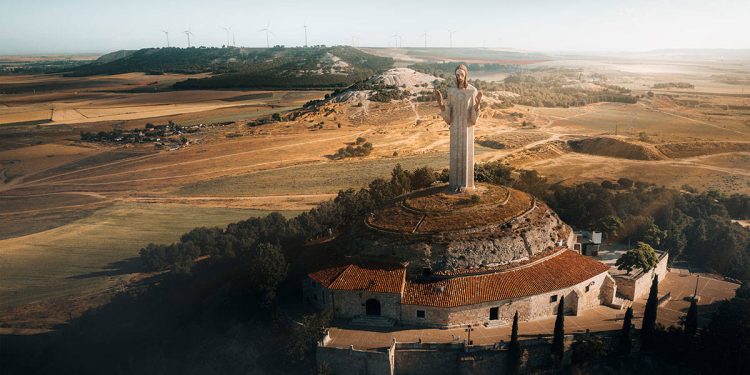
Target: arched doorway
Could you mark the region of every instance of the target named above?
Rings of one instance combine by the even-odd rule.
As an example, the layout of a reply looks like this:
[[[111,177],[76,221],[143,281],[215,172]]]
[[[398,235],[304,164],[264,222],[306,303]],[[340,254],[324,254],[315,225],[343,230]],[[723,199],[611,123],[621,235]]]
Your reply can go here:
[[[365,304],[366,311],[366,315],[371,316],[380,316],[381,314],[381,305],[379,301],[375,299],[368,299]]]

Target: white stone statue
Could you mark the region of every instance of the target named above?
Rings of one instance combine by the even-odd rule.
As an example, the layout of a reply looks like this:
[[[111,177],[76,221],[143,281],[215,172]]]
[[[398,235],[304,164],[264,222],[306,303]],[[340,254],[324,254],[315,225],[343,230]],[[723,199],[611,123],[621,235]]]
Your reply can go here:
[[[456,88],[449,88],[447,94],[447,101],[443,97],[439,90],[435,91],[442,118],[450,125],[450,167],[449,184],[452,191],[457,192],[466,192],[474,189],[474,129],[479,113],[482,93],[473,86],[468,84],[468,68],[462,64],[455,69]]]

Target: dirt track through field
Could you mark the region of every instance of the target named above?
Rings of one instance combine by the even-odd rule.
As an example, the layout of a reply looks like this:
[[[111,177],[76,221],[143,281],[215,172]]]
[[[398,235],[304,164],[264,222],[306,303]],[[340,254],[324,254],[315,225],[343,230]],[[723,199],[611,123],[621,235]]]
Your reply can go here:
[[[164,169],[174,169],[178,166],[183,166],[198,163],[204,163],[207,161],[228,158],[251,154],[268,152],[281,149],[290,148],[294,148],[315,143],[329,142],[335,140],[344,139],[348,139],[362,135],[364,132],[313,140],[263,148],[197,159],[181,162],[171,163],[166,165],[109,173],[100,174],[95,176],[87,177],[63,179],[62,181],[50,183],[56,185],[65,185],[74,182],[78,185],[105,185],[117,183],[150,181],[212,174],[216,174],[216,171],[176,175],[157,177],[134,179],[128,179],[110,182],[92,183],[80,182],[82,181],[122,175],[131,175],[136,173],[151,172]],[[47,177],[38,180],[30,181],[27,183],[15,184],[13,188],[27,187],[39,184],[40,182],[52,180],[68,175],[121,164],[130,164],[148,159],[152,159],[160,155],[157,153],[135,158],[130,158],[110,163],[100,165]],[[234,168],[223,168],[222,171],[237,170],[246,169],[263,165],[271,165],[275,163],[289,162],[290,160],[285,161],[260,163]],[[303,159],[291,160],[293,162],[307,161],[311,158],[301,158]]]

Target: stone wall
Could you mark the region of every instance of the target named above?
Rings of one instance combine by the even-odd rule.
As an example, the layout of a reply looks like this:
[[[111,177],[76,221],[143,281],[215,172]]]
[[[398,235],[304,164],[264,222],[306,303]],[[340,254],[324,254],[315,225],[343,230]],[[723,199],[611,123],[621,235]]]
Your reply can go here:
[[[327,364],[334,373],[341,375],[380,374],[405,375],[449,375],[458,374],[485,375],[506,373],[508,357],[507,345],[468,346],[463,343],[394,343],[389,347],[376,350],[359,350],[351,348],[338,348],[326,347],[325,340],[318,347],[316,352],[318,365]],[[522,364],[521,372],[546,373],[553,369],[554,363],[550,351],[551,337],[521,340],[520,343],[526,357]],[[563,359],[564,364],[570,364],[571,354],[571,345],[575,339],[572,335],[565,335],[565,353]]]
[[[389,348],[378,350],[360,350],[351,348],[345,348],[325,347],[319,345],[316,350],[316,358],[319,366],[326,364],[331,369],[334,374],[341,375],[393,375],[393,350]]]
[[[634,301],[649,292],[652,281],[654,275],[658,275],[660,281],[664,280],[668,271],[667,267],[668,263],[668,252],[658,252],[659,260],[655,268],[647,272],[639,271],[631,275],[618,275],[614,277],[616,281],[618,295],[626,299]]]
[[[508,325],[512,323],[514,314],[518,310],[520,320],[525,321],[555,316],[560,297],[565,296],[566,302],[566,314],[575,315],[579,312],[605,303],[601,289],[608,277],[608,273],[604,272],[592,278],[571,287],[544,294],[512,300],[496,301],[466,306],[447,308],[411,305],[402,305],[401,322],[405,324],[438,327],[447,327],[472,324],[473,325]],[[498,307],[498,320],[490,320],[490,310],[494,307]],[[417,310],[425,311],[425,318],[417,318]],[[550,301],[551,296],[557,296],[556,300]],[[590,290],[585,291],[588,285]]]
[[[535,320],[556,315],[560,297],[565,296],[565,310],[566,314],[577,315],[578,313],[602,304],[600,289],[604,282],[604,280],[609,275],[605,272],[571,287],[552,292],[531,297],[529,314],[522,317],[525,320]],[[557,296],[556,301],[551,301],[551,296]],[[589,290],[585,291],[587,286],[589,286]]]
[[[507,350],[502,350],[496,346],[468,347],[462,343],[446,344],[414,343],[396,343],[394,358],[394,374],[401,375],[418,375],[423,374],[438,375],[469,374],[486,375],[502,373],[505,368],[507,359]]]
[[[611,307],[620,308],[621,306],[615,305],[615,297],[617,293],[617,286],[614,279],[611,275],[606,275],[605,279],[603,280],[603,284],[600,290],[600,298],[603,304]]]
[[[330,292],[335,316],[339,318],[349,319],[366,314],[365,304],[368,299],[375,299],[380,302],[381,310],[381,315],[392,319],[399,320],[401,313],[401,295],[392,293],[377,293],[365,291],[343,291],[335,290]]]
[[[304,300],[319,309],[327,308],[331,302],[331,292],[313,279],[306,278],[301,282],[303,283],[302,290]]]

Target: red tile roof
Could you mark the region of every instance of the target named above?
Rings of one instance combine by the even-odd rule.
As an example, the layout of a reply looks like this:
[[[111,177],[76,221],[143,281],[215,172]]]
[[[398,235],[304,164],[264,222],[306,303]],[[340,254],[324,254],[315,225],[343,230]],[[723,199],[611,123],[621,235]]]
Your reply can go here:
[[[352,264],[344,266],[333,267],[312,273],[309,276],[326,287],[333,290],[366,291],[384,293],[394,293],[399,294],[403,291],[405,280],[406,268],[401,266],[383,265],[368,264],[370,265],[357,265]]]
[[[311,278],[319,282],[325,287],[333,290],[366,291],[385,293],[402,293],[401,304],[440,307],[453,307],[539,295],[576,285],[609,270],[609,266],[596,260],[569,250],[563,250],[544,259],[516,269],[487,274],[457,277],[426,282],[405,280],[406,267],[387,265],[356,265],[352,264],[327,268],[310,274]]]
[[[523,268],[496,273],[483,275],[460,277],[436,281],[426,282],[407,281],[401,304],[440,307],[452,307],[538,295],[576,285],[609,270],[609,266],[593,259],[569,250],[565,250],[543,261]]]
[[[318,282],[324,286],[324,287],[328,288],[333,281],[346,269],[351,265],[347,265],[335,266],[323,269],[309,274],[308,276],[312,279]]]

